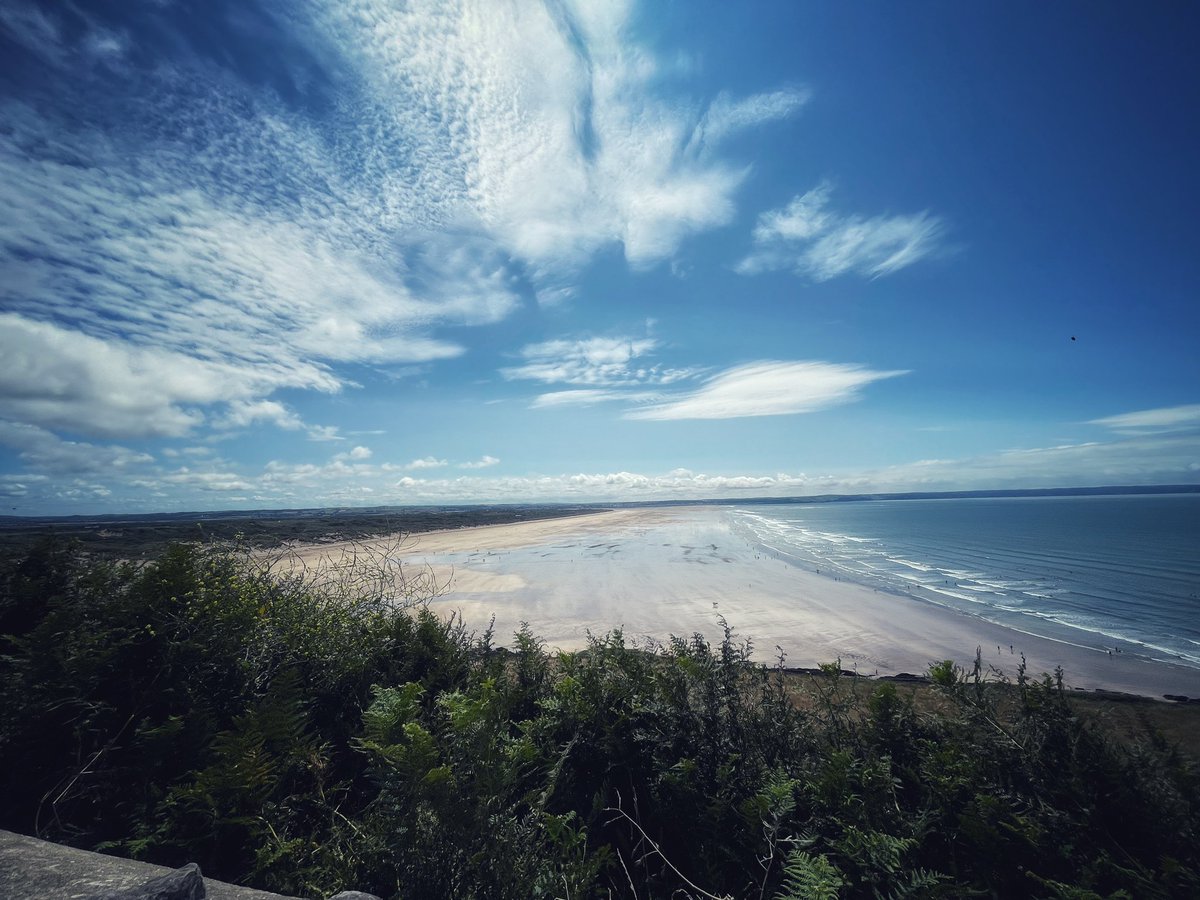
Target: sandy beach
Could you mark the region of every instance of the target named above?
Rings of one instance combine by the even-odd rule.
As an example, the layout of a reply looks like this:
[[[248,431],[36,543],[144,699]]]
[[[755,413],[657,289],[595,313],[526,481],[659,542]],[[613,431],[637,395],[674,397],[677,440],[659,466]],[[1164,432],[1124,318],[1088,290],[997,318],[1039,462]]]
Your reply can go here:
[[[730,623],[738,637],[751,639],[756,659],[773,662],[782,647],[788,666],[805,667],[840,659],[843,667],[869,676],[924,672],[932,660],[953,659],[968,668],[979,645],[985,662],[1013,678],[1022,652],[1034,676],[1063,665],[1069,686],[1084,689],[1106,689],[1159,697],[1165,694],[1200,696],[1200,670],[1125,655],[1110,655],[1105,648],[1038,637],[907,596],[821,575],[769,556],[732,528],[725,511],[716,506],[618,510],[574,517],[419,534],[388,550],[408,578],[430,572],[444,590],[430,605],[442,615],[459,614],[470,628],[482,630],[493,616],[498,644],[525,622],[552,648],[571,650],[586,646],[588,633],[601,634],[620,626],[630,640],[657,639],[700,632],[714,640],[721,636],[720,615]],[[340,557],[347,545],[326,544],[297,547],[295,556],[309,566]]]

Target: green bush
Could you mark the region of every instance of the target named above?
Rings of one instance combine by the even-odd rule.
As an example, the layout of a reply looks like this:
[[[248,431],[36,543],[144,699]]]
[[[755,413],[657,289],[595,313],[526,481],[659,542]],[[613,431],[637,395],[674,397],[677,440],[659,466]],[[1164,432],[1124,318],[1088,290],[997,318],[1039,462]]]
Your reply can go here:
[[[805,711],[793,702],[794,680],[751,662],[751,649],[727,627],[716,645],[697,634],[658,646],[632,646],[619,630],[592,638],[582,653],[550,655],[526,626],[507,649],[434,615],[411,594],[394,603],[385,576],[336,581],[273,574],[245,553],[175,545],[146,566],[88,564],[69,549],[46,544],[6,568],[0,599],[0,826],[172,865],[195,859],[211,876],[309,896],[353,887],[391,897],[658,897],[1197,896],[1197,785],[1193,771],[1171,747],[1116,745],[1074,717],[1058,677],[1003,686],[944,662],[931,668],[950,712],[921,714],[906,691],[841,675],[840,663],[811,681]]]

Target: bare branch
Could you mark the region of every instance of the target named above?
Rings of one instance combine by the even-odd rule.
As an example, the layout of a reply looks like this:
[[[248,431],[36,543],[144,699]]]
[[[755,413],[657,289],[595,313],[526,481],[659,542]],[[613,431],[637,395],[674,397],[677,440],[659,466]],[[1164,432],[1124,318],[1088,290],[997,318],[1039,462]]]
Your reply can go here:
[[[646,855],[656,855],[684,882],[701,896],[710,900],[733,900],[731,895],[718,896],[710,893],[696,885],[681,872],[662,852],[659,846],[644,830],[636,820],[623,810],[620,792],[617,791],[617,806],[605,808],[604,812],[612,812],[625,819],[637,830],[642,840],[650,846],[653,850]]]

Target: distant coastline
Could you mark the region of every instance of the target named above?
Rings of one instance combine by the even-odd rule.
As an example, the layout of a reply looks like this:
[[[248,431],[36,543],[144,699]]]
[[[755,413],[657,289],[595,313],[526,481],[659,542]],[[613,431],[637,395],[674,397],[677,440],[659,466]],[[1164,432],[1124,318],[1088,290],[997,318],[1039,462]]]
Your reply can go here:
[[[1154,485],[1149,486],[1127,485],[1092,487],[1066,487],[927,492],[887,492],[877,493],[810,495],[777,497],[612,502],[604,505],[612,508],[664,506],[711,505],[753,505],[802,504],[907,500],[1020,498],[1137,495],[1180,494],[1200,493],[1200,484]]]
[[[225,520],[322,518],[333,521],[341,517],[393,516],[416,513],[454,517],[476,514],[481,510],[507,511],[515,521],[521,518],[545,518],[617,508],[790,504],[907,500],[1014,498],[1200,493],[1200,483],[1190,484],[1031,488],[919,492],[878,492],[854,494],[797,495],[773,497],[683,498],[620,501],[519,503],[478,503],[391,505],[364,507],[329,507],[209,510],[56,516],[22,516],[0,515],[0,529],[26,526],[31,523],[68,524],[155,521],[221,521]]]

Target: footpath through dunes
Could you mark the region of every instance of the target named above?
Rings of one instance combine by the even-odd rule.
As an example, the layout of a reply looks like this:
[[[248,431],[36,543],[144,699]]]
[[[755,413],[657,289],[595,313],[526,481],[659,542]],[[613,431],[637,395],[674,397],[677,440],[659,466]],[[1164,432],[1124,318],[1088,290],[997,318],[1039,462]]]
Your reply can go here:
[[[732,526],[726,511],[708,506],[613,510],[575,517],[414,535],[400,543],[381,541],[358,545],[307,545],[294,548],[295,560],[312,569],[333,563],[349,550],[386,553],[394,578],[401,572],[408,586],[437,587],[430,607],[444,616],[459,615],[469,628],[482,631],[495,617],[495,633],[501,644],[524,623],[550,647],[568,650],[585,647],[588,636],[621,627],[629,638],[661,641],[698,632],[717,640],[723,619],[754,644],[754,657],[773,662],[782,647],[788,666],[812,666],[840,659],[843,667],[867,676],[925,672],[931,662],[948,658],[968,667],[979,646],[985,666],[1013,679],[1023,653],[1033,676],[1063,666],[1069,686],[1086,690],[1101,689],[1161,698],[1165,695],[1200,697],[1200,669],[1108,653],[1101,647],[1039,637],[920,600],[808,571],[766,554]]]

